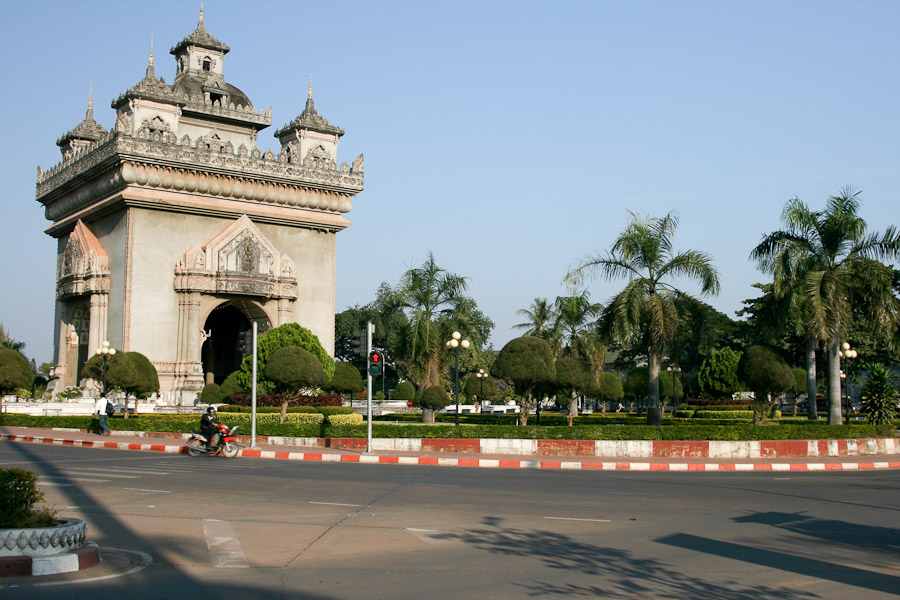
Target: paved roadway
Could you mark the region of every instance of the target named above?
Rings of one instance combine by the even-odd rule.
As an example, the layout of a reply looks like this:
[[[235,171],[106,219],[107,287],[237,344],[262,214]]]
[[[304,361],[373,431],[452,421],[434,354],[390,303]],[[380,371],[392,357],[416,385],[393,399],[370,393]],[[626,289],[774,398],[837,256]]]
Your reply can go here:
[[[638,473],[483,469],[228,459],[2,442],[0,464],[37,470],[48,501],[63,515],[86,519],[90,538],[100,545],[105,563],[77,574],[0,581],[4,600],[72,597],[93,599],[275,598],[525,598],[534,597],[743,599],[895,599],[900,591],[900,471],[788,473]]]

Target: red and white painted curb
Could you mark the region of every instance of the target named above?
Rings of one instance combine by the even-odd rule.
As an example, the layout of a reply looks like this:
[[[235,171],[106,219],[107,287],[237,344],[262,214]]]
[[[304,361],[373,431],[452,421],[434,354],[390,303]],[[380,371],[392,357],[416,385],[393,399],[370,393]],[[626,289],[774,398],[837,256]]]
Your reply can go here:
[[[101,561],[99,548],[94,542],[86,542],[83,547],[75,551],[61,554],[37,556],[22,556],[0,557],[0,577],[31,576],[51,575],[77,571],[95,566]]]
[[[478,458],[476,453],[472,458],[420,456],[387,456],[371,454],[350,454],[249,449],[241,449],[239,456],[254,458],[322,462],[335,462],[365,464],[387,464],[512,469],[588,470],[601,471],[642,471],[709,472],[788,471],[851,471],[881,469],[900,469],[900,460],[876,460],[877,456],[865,461],[773,462],[771,457],[759,457],[766,462],[666,462],[632,461],[626,459],[639,457],[614,457],[610,460],[566,460],[558,456],[545,460],[520,460],[512,458]],[[0,440],[95,448],[180,453],[186,452],[183,446],[162,444],[85,440],[13,434],[0,434]],[[679,442],[683,444],[709,444],[714,442]],[[818,444],[819,440],[805,441],[796,444]],[[836,440],[825,440],[825,448]],[[642,446],[653,442],[640,442]],[[766,442],[752,442],[759,445]],[[559,442],[553,441],[555,447]]]
[[[82,447],[127,450],[152,451],[171,453],[182,453],[182,447],[162,444],[137,443],[104,441],[82,440],[40,436],[33,436],[13,434],[0,434],[0,441],[12,441]]]
[[[288,452],[243,449],[240,455],[247,457],[308,461],[341,462],[364,464],[390,464],[515,469],[599,470],[612,471],[818,471],[884,469],[900,469],[900,461],[843,462],[789,463],[667,463],[611,461],[522,460],[437,457],[358,455]]]

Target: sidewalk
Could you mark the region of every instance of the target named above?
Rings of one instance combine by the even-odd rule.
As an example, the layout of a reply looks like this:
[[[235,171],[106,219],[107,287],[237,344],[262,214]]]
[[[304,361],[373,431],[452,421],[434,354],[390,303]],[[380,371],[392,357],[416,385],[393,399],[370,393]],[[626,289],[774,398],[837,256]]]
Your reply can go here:
[[[419,465],[484,468],[592,470],[617,471],[812,471],[900,469],[900,454],[890,454],[858,456],[828,456],[777,458],[626,458],[622,457],[522,455],[455,452],[380,450],[369,453],[359,450],[302,446],[288,446],[265,443],[251,449],[248,442],[241,450],[239,457],[270,459],[372,464]],[[180,434],[121,432],[105,437],[83,431],[17,427],[0,427],[0,440],[4,441],[64,445],[95,448],[174,453],[182,453],[186,438]]]

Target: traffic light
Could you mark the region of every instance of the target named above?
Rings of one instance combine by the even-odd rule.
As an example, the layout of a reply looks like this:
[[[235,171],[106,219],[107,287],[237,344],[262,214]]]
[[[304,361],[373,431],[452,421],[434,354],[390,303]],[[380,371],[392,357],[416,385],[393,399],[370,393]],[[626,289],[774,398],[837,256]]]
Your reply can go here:
[[[381,374],[383,369],[383,355],[376,351],[374,351],[369,354],[369,373],[374,376]]]
[[[353,353],[364,358],[366,356],[367,348],[367,340],[365,331],[357,331],[352,335],[354,336],[351,342]]]
[[[241,354],[247,355],[252,353],[252,330],[247,330],[239,332],[238,337],[238,349]]]

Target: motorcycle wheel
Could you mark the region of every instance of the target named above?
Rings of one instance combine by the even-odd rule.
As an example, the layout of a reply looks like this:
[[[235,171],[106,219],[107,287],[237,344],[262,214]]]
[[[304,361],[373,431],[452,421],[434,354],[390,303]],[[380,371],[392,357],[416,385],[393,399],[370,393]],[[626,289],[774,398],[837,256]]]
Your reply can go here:
[[[234,458],[239,452],[239,447],[235,442],[229,441],[225,443],[223,450],[224,456],[228,458]]]
[[[198,448],[200,443],[198,439],[192,439],[186,444],[187,452],[190,456],[195,457],[201,455],[203,452]]]

